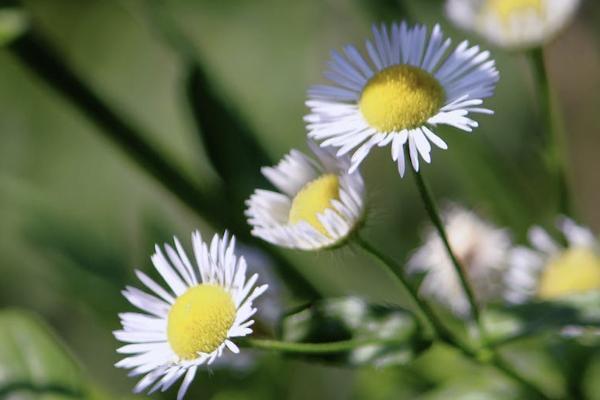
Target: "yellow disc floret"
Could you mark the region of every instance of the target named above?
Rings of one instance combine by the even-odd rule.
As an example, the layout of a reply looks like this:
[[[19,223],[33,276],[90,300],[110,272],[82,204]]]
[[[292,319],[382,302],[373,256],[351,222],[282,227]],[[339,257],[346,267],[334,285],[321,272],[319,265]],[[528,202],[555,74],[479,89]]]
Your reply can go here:
[[[437,113],[444,102],[445,96],[444,91],[437,79],[427,72],[419,68],[408,65],[395,65],[382,70],[369,80],[362,93],[359,103],[360,110],[367,123],[379,131],[387,133],[420,126]]]
[[[583,292],[591,290],[600,289],[600,258],[593,250],[579,247],[567,250],[555,259],[550,262],[545,268],[541,276],[538,291],[538,297],[542,299],[550,299],[559,297],[565,295]]]
[[[542,15],[543,11],[543,0],[488,0],[486,4],[488,13],[490,12],[499,17],[504,23],[508,23],[513,14],[526,12],[531,10],[535,12],[539,15]]]
[[[339,179],[337,175],[333,174],[325,174],[305,185],[297,194],[294,198],[289,213],[289,223],[294,224],[304,220],[320,232],[327,236],[327,232],[316,216],[331,207],[331,201],[335,199],[339,199]]]
[[[209,284],[202,284],[191,288],[178,298],[171,308],[168,317],[168,326],[167,331],[169,344],[173,350],[181,359],[188,360],[196,358],[199,352],[210,353],[217,349],[225,340],[228,332],[234,321],[236,314],[236,308],[231,295],[220,286]]]

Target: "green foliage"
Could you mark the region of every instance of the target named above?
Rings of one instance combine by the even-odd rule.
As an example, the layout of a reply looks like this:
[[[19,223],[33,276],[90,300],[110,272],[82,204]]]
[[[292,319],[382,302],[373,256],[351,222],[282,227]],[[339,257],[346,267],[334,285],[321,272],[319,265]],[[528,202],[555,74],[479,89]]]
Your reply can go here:
[[[0,312],[0,399],[29,400],[67,400],[71,399],[106,400],[119,398],[99,388],[88,380],[80,365],[61,341],[44,322],[30,312],[14,309],[5,309]],[[128,396],[127,399],[133,400],[135,396]]]
[[[18,399],[27,400],[56,400],[78,398],[82,398],[84,390],[83,381],[79,367],[73,360],[64,347],[49,331],[47,327],[33,315],[15,310],[0,311],[0,399],[15,393],[24,394]]]
[[[406,310],[392,306],[371,304],[357,297],[348,297],[320,301],[289,315],[282,320],[282,338],[287,341],[311,343],[349,341],[349,340],[370,342],[350,350],[331,354],[302,356],[314,361],[357,367],[371,365],[380,367],[407,363],[430,346],[430,342],[423,337],[421,328],[415,317]],[[383,343],[369,343],[380,338]]]
[[[575,329],[579,333],[583,333],[582,342],[591,344],[598,341],[596,335],[585,336],[585,332],[593,329],[600,330],[600,291],[591,291],[586,293],[576,294],[552,301],[541,301],[511,306],[491,307],[485,312],[485,323],[491,339],[499,343],[507,342],[524,337],[546,333],[560,333],[567,334]]]
[[[243,121],[235,111],[233,106],[223,98],[200,65],[196,64],[190,67],[187,91],[188,96],[198,128],[210,162],[223,180],[236,207],[232,211],[242,215],[240,207],[256,187],[265,187],[267,183],[260,173],[260,167],[272,165],[264,149],[256,140],[257,135],[253,132],[247,121]]]

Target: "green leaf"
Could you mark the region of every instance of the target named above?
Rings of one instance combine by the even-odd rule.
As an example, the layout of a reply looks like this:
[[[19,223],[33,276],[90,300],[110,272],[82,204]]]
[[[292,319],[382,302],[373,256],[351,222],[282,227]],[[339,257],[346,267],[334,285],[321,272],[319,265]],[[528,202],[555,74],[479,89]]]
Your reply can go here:
[[[314,343],[334,342],[351,340],[368,341],[372,339],[386,339],[384,344],[366,344],[349,351],[342,351],[338,353],[317,355],[302,355],[301,357],[314,361],[351,366],[361,366],[365,365],[384,366],[407,363],[432,343],[421,336],[422,330],[416,318],[406,310],[393,306],[370,304],[362,299],[352,297],[319,301],[300,311],[290,314],[283,319],[281,327],[282,340],[295,342]]]
[[[233,215],[242,215],[245,200],[256,187],[265,187],[266,183],[260,172],[260,168],[272,164],[270,158],[247,121],[237,112],[228,95],[224,93],[207,70],[202,59],[198,54],[193,43],[181,32],[176,23],[171,17],[166,2],[158,0],[148,0],[145,4],[153,27],[158,31],[160,37],[168,43],[180,56],[187,67],[187,78],[186,85],[187,97],[202,141],[210,162],[223,181],[231,204],[223,204],[223,206],[235,207],[231,211]]]
[[[571,295],[552,301],[541,301],[501,308],[491,307],[484,313],[484,321],[491,340],[500,343],[507,342],[521,338],[548,332],[563,334],[567,334],[571,331],[584,334],[587,332],[600,330],[600,291],[590,291],[590,292]]]
[[[94,385],[88,378],[79,365],[62,342],[41,319],[29,312],[15,309],[5,309],[0,312],[0,399],[15,400],[68,400],[79,399],[92,400],[127,399],[134,400],[140,398],[135,396],[116,396]]]
[[[267,183],[260,173],[260,168],[272,164],[265,150],[257,140],[247,121],[244,121],[234,109],[233,105],[216,88],[213,82],[200,64],[196,62],[190,65],[187,93],[198,128],[209,159],[215,169],[225,183],[226,188],[234,201],[243,207],[243,203],[256,187],[265,187]]]
[[[80,369],[67,352],[61,343],[53,336],[45,325],[34,316],[25,312],[13,310],[0,311],[0,398],[6,398],[13,394],[18,393],[17,398],[23,400],[51,400],[83,398],[82,378]]]

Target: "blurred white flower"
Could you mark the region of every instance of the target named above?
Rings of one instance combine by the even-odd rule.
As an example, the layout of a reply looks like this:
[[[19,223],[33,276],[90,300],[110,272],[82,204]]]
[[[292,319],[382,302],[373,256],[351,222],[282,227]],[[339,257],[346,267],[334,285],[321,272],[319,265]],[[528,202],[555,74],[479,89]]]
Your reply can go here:
[[[318,162],[293,149],[277,166],[262,168],[263,175],[282,193],[257,189],[246,203],[248,207],[246,213],[249,223],[252,227],[252,234],[274,244],[285,247],[306,250],[313,250],[335,246],[343,242],[361,223],[364,215],[364,199],[365,193],[363,180],[359,172],[348,174],[349,161],[347,157],[337,157],[326,150],[309,143],[312,150],[318,158]]]
[[[333,51],[325,76],[333,85],[316,85],[309,90],[307,105],[311,112],[305,117],[309,137],[321,142],[321,147],[334,146],[339,156],[352,152],[350,173],[356,169],[374,147],[390,146],[392,158],[396,162],[401,176],[405,173],[404,149],[407,144],[413,169],[419,171],[419,156],[428,164],[431,160],[431,143],[444,150],[447,144],[433,132],[438,125],[449,125],[470,133],[479,124],[469,116],[473,113],[492,114],[491,110],[482,107],[483,99],[492,96],[499,76],[489,52],[463,41],[453,50],[449,51],[451,40],[445,38],[439,26],[435,26],[431,32],[423,25],[409,27],[404,23],[372,27],[374,41],[366,40],[367,57],[363,57],[353,45],[345,46],[343,54]]]
[[[143,313],[120,313],[122,329],[113,333],[117,339],[128,344],[118,349],[118,353],[129,355],[117,363],[117,367],[131,369],[130,376],[144,375],[133,391],[137,393],[147,390],[151,393],[157,390],[165,391],[179,379],[185,375],[178,393],[178,400],[183,398],[200,365],[213,363],[228,348],[233,354],[240,351],[231,339],[252,334],[253,316],[257,310],[253,306],[253,301],[267,289],[267,285],[255,287],[258,274],[246,279],[247,266],[244,258],[235,256],[235,237],[229,239],[227,233],[221,238],[214,236],[209,247],[203,242],[199,232],[195,232],[192,236],[196,266],[191,263],[178,240],[175,238],[175,249],[165,244],[166,258],[158,245],[151,261],[168,286],[168,290],[162,287],[141,271],[136,271],[136,275],[147,288],[150,293],[128,286],[123,294],[131,304],[140,309]]]
[[[444,212],[443,219],[450,246],[466,271],[466,276],[473,290],[478,303],[484,304],[495,299],[501,299],[503,291],[502,277],[507,267],[507,256],[512,244],[510,236],[506,230],[498,228],[478,217],[475,213],[458,206],[451,206]],[[420,289],[422,294],[435,299],[449,308],[457,314],[464,317],[469,315],[470,311],[469,303],[453,265],[442,241],[436,231],[431,228],[427,231],[424,244],[413,254],[408,263],[411,272],[425,272],[426,275]]]
[[[561,218],[557,224],[567,242],[565,247],[552,239],[546,231],[539,227],[534,227],[529,230],[529,238],[532,248],[519,246],[510,251],[510,267],[506,277],[506,299],[510,302],[519,303],[532,299],[551,300],[567,295],[586,292],[592,290],[600,290],[600,245],[593,233],[588,229],[578,225],[569,218]]]
[[[510,48],[523,48],[540,46],[551,39],[571,21],[578,7],[580,0],[447,0],[446,5],[447,16],[455,23],[465,29],[475,31],[497,45]]]

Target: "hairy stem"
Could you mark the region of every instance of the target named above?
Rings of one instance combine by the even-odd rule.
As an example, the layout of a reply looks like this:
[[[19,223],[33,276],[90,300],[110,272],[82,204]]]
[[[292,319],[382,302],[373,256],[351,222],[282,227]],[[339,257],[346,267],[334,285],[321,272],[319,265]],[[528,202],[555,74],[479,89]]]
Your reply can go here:
[[[462,352],[464,355],[478,363],[491,366],[507,377],[513,380],[531,394],[532,398],[546,399],[550,398],[545,393],[523,377],[502,359],[496,350],[487,348],[475,349],[464,343],[455,335],[442,324],[426,301],[422,300],[418,295],[417,291],[403,274],[401,266],[391,258],[387,256],[361,237],[357,235],[354,240],[362,249],[377,260],[379,264],[385,268],[386,272],[392,275],[396,280],[405,290],[423,317],[432,327],[437,338],[442,342]]]
[[[393,260],[357,234],[354,238],[354,242],[377,261],[380,266],[397,281],[409,296],[414,305],[420,313],[422,317],[433,329],[435,335],[439,337],[442,341],[449,342],[454,342],[455,340],[453,336],[439,320],[429,305],[420,298],[417,291],[402,272],[404,270]],[[463,344],[456,344],[461,347]]]
[[[489,347],[479,308],[473,291],[466,276],[464,268],[454,253],[451,247],[439,212],[433,197],[422,176],[421,173],[411,168],[415,177],[415,181],[426,210],[432,222],[442,241],[455,269],[468,300],[473,318],[476,322],[483,346],[480,350],[474,351],[464,347],[458,347],[462,352],[478,362],[492,366],[497,370],[517,383],[531,394],[535,398],[546,399],[550,398],[534,384],[514,370],[509,364],[505,362],[496,349]],[[454,342],[446,342],[449,344],[457,347]]]
[[[425,208],[429,217],[441,239],[458,277],[468,300],[472,316],[478,327],[481,338],[485,339],[485,334],[478,305],[472,288],[468,281],[464,268],[454,253],[450,245],[446,231],[438,209],[429,189],[422,176],[421,173],[411,168],[414,174],[416,184]]]
[[[573,212],[569,190],[569,186],[566,168],[566,156],[564,147],[564,139],[554,117],[555,109],[553,103],[552,92],[548,73],[544,59],[544,50],[541,47],[531,50],[530,56],[538,97],[540,104],[540,114],[543,133],[544,157],[549,169],[555,181],[558,198],[558,212],[568,216]]]

